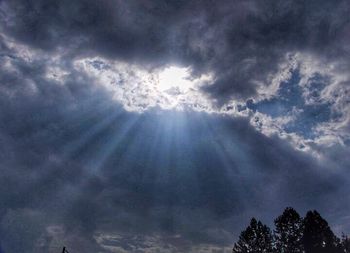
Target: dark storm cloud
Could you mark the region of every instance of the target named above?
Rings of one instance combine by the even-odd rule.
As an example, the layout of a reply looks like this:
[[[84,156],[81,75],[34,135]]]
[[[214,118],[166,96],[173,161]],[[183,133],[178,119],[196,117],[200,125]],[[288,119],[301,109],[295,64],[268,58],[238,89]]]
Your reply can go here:
[[[306,51],[325,59],[338,59],[347,63],[349,35],[349,1],[113,1],[5,1],[1,2],[1,36],[0,105],[0,220],[0,246],[6,252],[47,252],[55,236],[47,231],[50,226],[63,226],[59,244],[65,241],[73,250],[86,252],[103,251],[93,238],[95,232],[144,235],[163,234],[166,242],[170,242],[186,252],[194,245],[204,243],[226,245],[251,216],[258,216],[268,222],[286,206],[292,205],[302,211],[315,207],[325,214],[336,213],[343,217],[348,197],[348,179],[342,176],[349,164],[343,159],[348,153],[346,147],[337,146],[329,150],[328,159],[321,163],[309,154],[300,152],[276,136],[267,137],[256,131],[245,118],[234,118],[196,113],[167,112],[159,115],[156,110],[141,115],[125,112],[104,88],[95,84],[95,80],[75,70],[70,60],[74,57],[96,55],[148,65],[176,63],[192,66],[194,73],[215,71],[216,82],[204,89],[221,104],[230,97],[247,98],[256,95],[256,81],[267,80],[269,74],[275,72],[288,51]],[[45,77],[52,55],[63,50],[65,58],[58,64],[65,69],[69,69],[64,85]],[[35,59],[30,61],[5,43],[5,36],[25,45],[38,50]],[[279,99],[250,104],[256,111],[276,110],[275,104],[285,100]],[[126,239],[116,243],[128,251],[129,247]],[[182,239],[181,243],[173,241],[172,235],[180,234]],[[305,134],[314,126],[305,122]],[[104,68],[103,63],[94,61],[95,68]],[[284,95],[290,99],[298,93]],[[337,203],[338,198],[344,199],[344,203]],[[296,105],[286,103],[288,109]],[[301,117],[309,118],[306,111]]]
[[[2,26],[4,32],[30,45],[50,51],[63,47],[74,55],[85,54],[102,54],[109,57],[116,57],[140,63],[159,64],[173,61],[192,66],[194,71],[209,70],[216,72],[216,83],[206,89],[211,95],[224,99],[232,96],[245,98],[256,94],[256,81],[267,82],[269,74],[274,73],[287,53],[296,51],[309,52],[325,57],[332,58],[343,57],[349,54],[347,46],[350,27],[348,13],[350,7],[348,1],[250,1],[170,1],[83,1],[10,1],[2,3]]]

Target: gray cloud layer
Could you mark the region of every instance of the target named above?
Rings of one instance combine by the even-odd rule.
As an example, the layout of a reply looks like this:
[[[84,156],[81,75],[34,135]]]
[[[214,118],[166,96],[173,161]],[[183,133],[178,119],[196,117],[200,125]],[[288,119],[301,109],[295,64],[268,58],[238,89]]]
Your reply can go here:
[[[287,205],[295,206],[302,212],[315,207],[330,220],[338,232],[349,232],[348,169],[350,164],[343,158],[349,156],[349,121],[348,82],[350,30],[348,1],[67,1],[12,1],[0,1],[1,36],[0,105],[0,252],[57,252],[57,245],[67,244],[72,252],[131,252],[165,250],[169,252],[214,252],[230,245],[250,216],[254,215],[269,223]],[[155,108],[142,114],[127,112],[113,98],[113,94],[86,73],[80,72],[73,66],[76,59],[96,56],[152,68],[170,64],[178,64],[191,67],[193,76],[212,71],[216,77],[212,84],[202,87],[202,92],[219,108],[233,100],[242,107],[238,111],[249,111],[247,117],[184,111],[162,111]],[[292,77],[281,81],[272,97],[263,97],[260,90],[270,90],[275,73],[279,72],[289,53],[296,54],[297,64],[290,70]],[[281,134],[298,135],[311,149],[301,152]],[[52,66],[66,71],[64,81],[46,76]],[[282,134],[263,126],[264,121],[276,122]],[[305,69],[308,64],[305,54],[319,64],[313,70]],[[283,116],[290,116],[289,123],[277,123]],[[328,64],[334,66],[331,70],[320,67]],[[313,78],[303,79],[310,72]],[[344,91],[340,94],[333,93],[337,89]],[[332,137],[340,142],[327,141]]]
[[[83,1],[66,1],[14,1],[3,3],[3,30],[17,39],[35,47],[51,51],[61,47],[73,55],[88,54],[101,54],[111,57],[123,58],[127,60],[155,64],[167,63],[173,61],[193,65],[196,70],[206,69],[215,70],[218,77],[217,84],[208,88],[210,93],[221,97],[230,96],[246,97],[255,93],[255,81],[265,81],[270,73],[277,70],[278,65],[288,51],[304,51],[330,58],[346,57],[348,53],[349,34],[349,3],[345,1],[268,1],[146,1],[141,2],[133,1]]]

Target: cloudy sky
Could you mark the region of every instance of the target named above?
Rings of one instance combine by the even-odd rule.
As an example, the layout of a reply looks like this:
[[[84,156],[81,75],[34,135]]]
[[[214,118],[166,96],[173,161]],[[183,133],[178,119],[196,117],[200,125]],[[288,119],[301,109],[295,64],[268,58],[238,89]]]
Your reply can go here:
[[[59,0],[2,0],[0,7],[0,253],[59,252],[61,246],[65,244],[70,252],[228,252],[252,215],[270,225],[275,217],[287,206],[294,206],[303,216],[308,209],[317,209],[330,223],[336,233],[350,233],[350,78],[350,2],[346,0],[186,0],[163,1],[159,0]]]

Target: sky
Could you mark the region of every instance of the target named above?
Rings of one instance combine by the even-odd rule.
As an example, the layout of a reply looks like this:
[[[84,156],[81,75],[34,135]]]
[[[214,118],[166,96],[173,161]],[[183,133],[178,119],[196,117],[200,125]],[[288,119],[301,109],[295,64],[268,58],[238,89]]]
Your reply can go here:
[[[350,94],[350,2],[346,0],[200,0],[142,0],[78,0],[1,0],[0,8],[0,253],[59,252],[64,244],[70,252],[124,253],[129,252],[230,252],[234,242],[253,216],[271,226],[274,219],[289,205],[304,215],[308,210],[316,209],[327,219],[336,234],[350,233]]]

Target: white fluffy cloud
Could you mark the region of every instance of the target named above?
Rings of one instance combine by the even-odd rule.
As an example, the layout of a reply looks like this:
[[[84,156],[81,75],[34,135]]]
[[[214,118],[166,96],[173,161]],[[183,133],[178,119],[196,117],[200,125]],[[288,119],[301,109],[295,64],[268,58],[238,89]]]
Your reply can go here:
[[[212,81],[213,77],[209,74],[204,74],[198,77],[190,77],[190,69],[174,66],[165,66],[154,69],[148,69],[138,65],[119,61],[113,61],[101,58],[83,58],[75,61],[73,64],[77,71],[80,71],[96,80],[96,83],[105,87],[113,93],[115,100],[122,104],[126,110],[131,111],[141,112],[151,108],[158,107],[162,109],[181,109],[190,108],[188,109],[211,111],[212,107],[210,102],[200,90],[200,87]],[[169,83],[171,78],[174,84]]]

